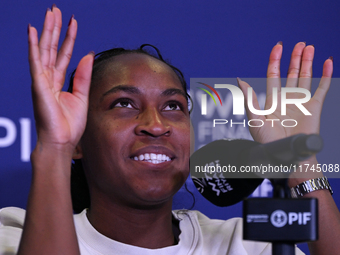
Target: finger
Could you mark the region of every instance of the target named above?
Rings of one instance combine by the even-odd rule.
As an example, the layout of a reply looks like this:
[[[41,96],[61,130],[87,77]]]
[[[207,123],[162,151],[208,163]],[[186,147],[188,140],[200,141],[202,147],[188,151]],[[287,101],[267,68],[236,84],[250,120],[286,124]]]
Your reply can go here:
[[[316,100],[323,104],[324,101],[327,93],[330,87],[332,74],[333,72],[333,58],[331,57],[325,61],[323,68],[323,74],[318,87],[313,97]]]
[[[29,55],[29,62],[32,81],[32,93],[33,103],[35,110],[35,114],[39,112],[38,105],[40,100],[48,100],[47,105],[50,105],[51,100],[45,98],[49,98],[49,94],[47,90],[50,90],[48,83],[45,79],[45,76],[41,61],[38,42],[37,30],[29,25],[28,27]]]
[[[73,94],[85,103],[87,103],[88,99],[88,97],[91,81],[92,69],[94,58],[94,53],[92,52],[82,58],[78,65],[77,69],[75,73],[74,80],[73,85],[74,83],[73,90]]]
[[[315,49],[313,45],[308,45],[310,46],[305,47],[303,51],[301,67],[299,75],[299,82],[298,87],[303,88],[310,90],[311,88],[312,68],[313,61]]]
[[[55,64],[57,55],[59,38],[62,25],[62,17],[60,9],[53,5],[52,7],[52,11],[54,15],[55,19],[54,22],[54,26],[51,41],[51,48],[50,55],[49,66],[54,66]]]
[[[265,121],[265,117],[262,115],[260,116],[255,114],[251,112],[248,106],[249,105],[248,100],[249,100],[248,93],[248,88],[251,88],[251,86],[247,83],[239,78],[237,78],[238,85],[242,91],[245,96],[245,107],[247,115],[249,120],[252,119],[260,119],[264,121]],[[258,102],[257,97],[253,89],[252,92],[252,105],[255,109],[260,110],[260,107]]]
[[[38,41],[37,30],[33,27],[29,25],[28,28],[28,34],[29,54],[29,61],[30,69],[32,80],[36,80],[39,75],[43,73],[43,69],[41,63],[39,48]]]
[[[287,82],[286,87],[297,87],[298,85],[298,81],[300,70],[302,57],[304,49],[306,45],[305,42],[300,42],[296,44],[292,52],[291,59],[289,66],[287,77]]]
[[[269,62],[267,72],[267,96],[271,96],[272,94],[273,88],[276,87],[278,91],[279,92],[281,88],[280,75],[280,62],[282,54],[282,42],[278,42],[277,45],[274,46],[272,50],[269,58]]]
[[[58,84],[63,84],[64,82],[65,77],[67,68],[71,59],[74,45],[76,37],[77,31],[77,22],[74,18],[74,16],[72,16],[70,20],[68,29],[63,43],[58,53],[55,67],[59,74],[59,79]]]
[[[48,9],[45,16],[45,20],[39,44],[39,48],[42,66],[46,69],[49,67],[50,52],[51,48],[51,43],[52,35],[54,27],[54,14],[50,11],[52,10]]]

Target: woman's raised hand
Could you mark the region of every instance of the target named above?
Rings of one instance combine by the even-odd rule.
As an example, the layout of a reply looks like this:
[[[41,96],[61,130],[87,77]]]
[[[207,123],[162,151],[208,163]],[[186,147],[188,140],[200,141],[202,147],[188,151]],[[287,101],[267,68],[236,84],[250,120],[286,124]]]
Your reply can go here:
[[[38,134],[38,143],[59,147],[70,146],[70,150],[74,149],[80,139],[85,128],[88,108],[88,96],[90,84],[94,54],[91,53],[82,58],[78,65],[74,80],[73,92],[71,93],[61,91],[65,81],[66,70],[69,64],[72,53],[77,31],[77,21],[72,17],[69,23],[66,36],[59,51],[58,50],[58,44],[62,23],[61,11],[53,5],[52,10],[48,9],[46,13],[44,25],[40,40],[38,40],[37,31],[35,28],[29,25],[28,30],[29,52],[29,61],[32,80],[32,93],[37,132]]]
[[[70,190],[70,179],[71,173],[70,168],[72,156],[85,128],[88,108],[88,97],[94,56],[91,54],[87,55],[79,62],[74,79],[73,93],[63,92],[62,88],[64,84],[66,72],[72,53],[77,31],[77,21],[71,17],[65,39],[58,52],[58,43],[62,24],[61,11],[53,5],[52,10],[47,9],[43,30],[39,41],[37,35],[37,30],[29,25],[28,30],[29,52],[29,61],[32,80],[32,93],[36,126],[38,137],[37,145],[31,156],[32,168],[32,183],[28,201],[24,227],[18,252],[19,255],[28,254],[80,254],[74,225],[71,195]]]
[[[302,104],[312,115],[306,115],[293,104],[287,104],[286,115],[281,115],[281,92],[280,69],[280,62],[282,54],[282,44],[279,43],[274,46],[270,55],[267,73],[267,92],[265,106],[265,110],[270,109],[272,104],[273,88],[277,88],[277,92],[278,102],[276,110],[271,114],[264,116],[259,116],[254,114],[246,107],[247,114],[249,119],[261,119],[265,124],[261,127],[250,127],[250,131],[255,141],[263,143],[267,143],[275,140],[280,139],[300,133],[312,134],[313,133],[319,133],[321,111],[325,97],[329,88],[333,69],[333,63],[332,59],[327,59],[323,66],[323,74],[318,87],[315,93],[308,102]],[[312,73],[312,66],[314,54],[314,46],[308,46],[303,42],[299,42],[294,48],[292,54],[287,77],[286,87],[301,88],[311,91]],[[294,119],[298,124],[294,127],[285,127],[278,123],[285,119]],[[245,96],[249,86],[246,82],[239,80],[239,85]],[[287,98],[292,99],[304,97],[303,93],[288,93]],[[254,91],[253,94],[253,105],[255,109],[260,109]],[[274,119],[279,120],[274,122],[270,121],[266,121],[266,119]],[[245,100],[248,100],[247,95]],[[295,123],[288,123],[291,125]]]

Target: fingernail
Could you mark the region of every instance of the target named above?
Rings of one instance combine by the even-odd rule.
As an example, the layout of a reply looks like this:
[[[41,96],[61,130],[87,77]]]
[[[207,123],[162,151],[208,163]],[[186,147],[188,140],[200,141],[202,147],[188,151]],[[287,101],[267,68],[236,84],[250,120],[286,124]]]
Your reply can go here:
[[[49,12],[52,10],[49,8],[47,8],[45,15]]]
[[[70,19],[68,25],[69,27],[71,23],[74,18],[74,14],[73,14]]]
[[[51,9],[53,12],[53,8],[56,7],[56,4],[53,3]]]
[[[240,85],[240,83],[241,79],[238,77],[236,78],[237,80],[238,85]]]
[[[300,42],[300,44],[306,45],[306,42]]]
[[[89,54],[90,55],[91,55],[95,56],[95,52],[94,51],[90,51]]]
[[[309,45],[313,47],[315,48],[314,44]]]
[[[330,56],[329,58],[333,63],[333,56]]]
[[[279,41],[279,43],[278,41],[276,45],[283,45],[282,41]]]
[[[27,33],[29,36],[29,32],[30,30],[31,24],[29,22],[27,29]]]

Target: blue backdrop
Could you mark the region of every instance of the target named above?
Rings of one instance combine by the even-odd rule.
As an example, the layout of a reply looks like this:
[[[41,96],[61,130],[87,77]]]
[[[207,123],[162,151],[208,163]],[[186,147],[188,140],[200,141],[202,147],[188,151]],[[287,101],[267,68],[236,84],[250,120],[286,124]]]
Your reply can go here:
[[[150,1],[76,0],[70,1],[58,0],[54,2],[63,12],[63,35],[70,17],[73,13],[79,24],[79,30],[70,69],[75,68],[81,57],[92,50],[98,52],[115,46],[136,47],[144,43],[155,44],[170,61],[183,71],[187,80],[192,77],[265,77],[268,58],[271,48],[279,41],[283,41],[284,50],[282,64],[282,74],[287,72],[291,51],[297,41],[304,41],[315,46],[314,77],[320,77],[324,60],[330,56],[334,56],[334,77],[340,77],[340,69],[337,64],[340,60],[339,33],[338,27],[340,23],[340,3],[336,1],[273,1],[265,0],[253,1],[249,0],[239,1]],[[30,91],[30,78],[27,57],[27,26],[29,22],[41,32],[45,12],[52,2],[42,0],[24,1],[0,1],[0,73],[0,207],[9,206],[25,207],[30,183],[30,170],[29,153],[34,148],[36,139]],[[333,86],[328,94],[321,120],[321,133],[326,146],[317,159],[322,163],[339,163],[337,145],[339,141],[337,134],[340,122],[337,116],[340,101],[335,98],[340,94],[340,88]],[[189,181],[189,188],[195,192],[196,203],[194,208],[202,211],[210,217],[225,219],[241,215],[241,204],[226,208],[218,208],[203,200]],[[174,207],[190,207],[192,203],[191,195],[181,190],[175,201]],[[331,179],[335,191],[334,198],[340,205],[340,181]],[[266,195],[268,184],[257,192],[258,195]],[[260,92],[265,88],[254,88]]]

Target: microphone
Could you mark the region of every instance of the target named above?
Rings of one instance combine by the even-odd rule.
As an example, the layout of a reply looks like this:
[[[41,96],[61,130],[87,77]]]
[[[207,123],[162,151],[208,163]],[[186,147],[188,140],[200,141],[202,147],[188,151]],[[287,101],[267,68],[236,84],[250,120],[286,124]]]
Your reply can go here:
[[[227,139],[214,141],[194,152],[190,158],[190,167],[191,177],[198,191],[207,199],[214,204],[221,207],[233,205],[241,201],[252,193],[262,182],[264,178],[272,179],[275,178],[288,178],[291,168],[300,161],[304,160],[322,149],[322,138],[318,135],[311,135],[299,134],[293,136],[265,144],[261,144],[254,141],[238,139]]]

